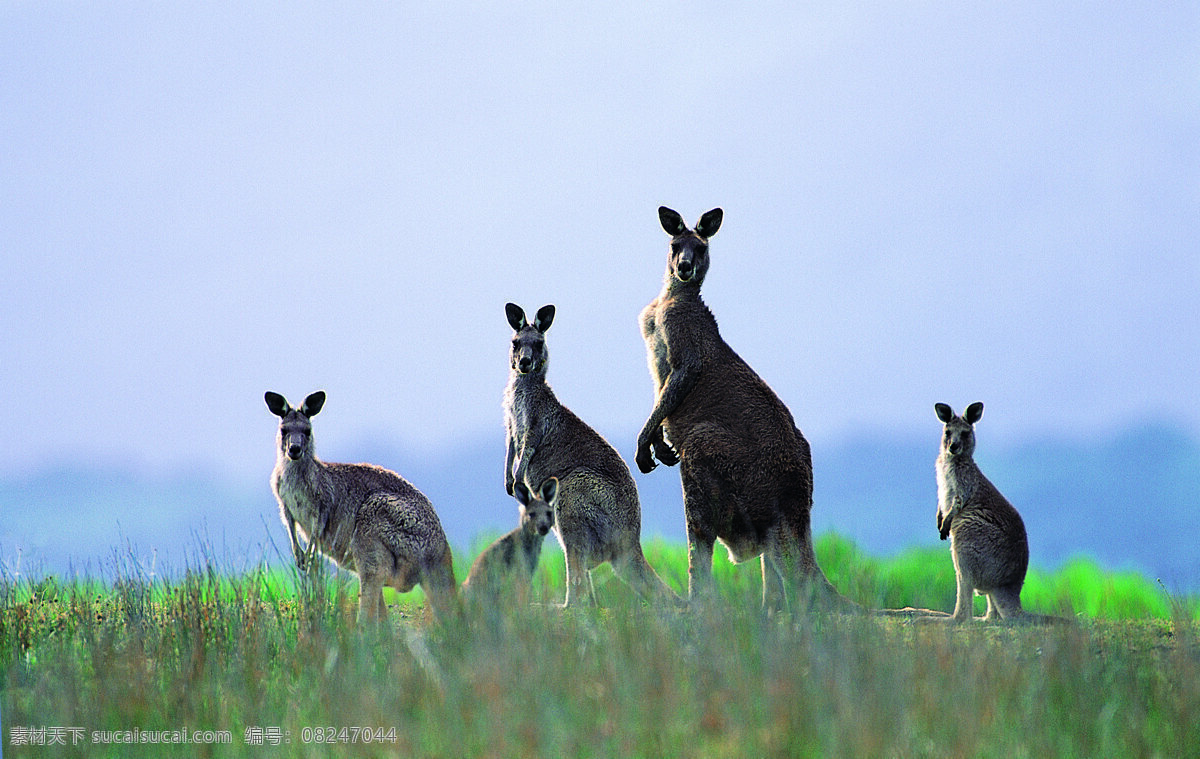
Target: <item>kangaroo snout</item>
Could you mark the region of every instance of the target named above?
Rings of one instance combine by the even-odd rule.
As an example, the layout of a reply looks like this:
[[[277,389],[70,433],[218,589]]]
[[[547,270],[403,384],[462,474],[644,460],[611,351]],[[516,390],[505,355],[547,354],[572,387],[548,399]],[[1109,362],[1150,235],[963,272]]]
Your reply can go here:
[[[299,461],[304,455],[306,440],[306,436],[299,433],[292,433],[286,435],[284,439],[284,450],[288,458],[293,461]]]
[[[676,265],[676,274],[681,281],[686,282],[691,279],[695,271],[694,263],[690,254],[686,254],[679,259]]]
[[[541,345],[530,344],[521,346],[515,351],[514,358],[514,367],[518,373],[523,375],[538,371],[543,361],[543,349]]]

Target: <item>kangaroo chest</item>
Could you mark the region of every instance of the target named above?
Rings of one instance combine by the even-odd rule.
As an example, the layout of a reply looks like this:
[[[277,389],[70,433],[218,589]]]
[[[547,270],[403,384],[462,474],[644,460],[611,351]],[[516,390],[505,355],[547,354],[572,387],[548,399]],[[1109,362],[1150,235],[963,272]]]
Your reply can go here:
[[[512,429],[513,434],[519,439],[532,428],[542,424],[545,410],[548,400],[544,398],[528,382],[517,382],[511,389],[507,411]]]
[[[937,470],[938,498],[939,510],[942,514],[948,514],[958,500],[965,505],[971,501],[978,486],[978,478],[973,466],[968,462],[960,463],[949,461],[939,456]]]
[[[292,519],[301,526],[306,534],[311,534],[317,523],[319,512],[319,505],[316,495],[300,468],[284,465],[276,478],[276,491],[282,507]]]
[[[648,366],[656,388],[661,389],[670,371],[668,356],[667,337],[664,324],[666,307],[659,298],[650,303],[642,312],[640,316],[641,329],[647,352]]]
[[[692,362],[704,363],[712,351],[715,344],[720,342],[714,318],[702,302],[697,299],[663,293],[646,307],[640,315],[642,333],[647,352],[648,365],[657,389],[661,390],[671,375],[673,363],[677,365],[685,358]]]

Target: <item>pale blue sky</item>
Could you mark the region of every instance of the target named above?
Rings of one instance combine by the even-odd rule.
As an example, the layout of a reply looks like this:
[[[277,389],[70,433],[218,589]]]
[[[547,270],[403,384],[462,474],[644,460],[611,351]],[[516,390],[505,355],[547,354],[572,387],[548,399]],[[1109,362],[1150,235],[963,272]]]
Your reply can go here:
[[[271,388],[295,400],[320,387],[330,394],[317,430],[318,453],[330,458],[373,436],[435,449],[493,434],[502,449],[500,400],[507,373],[505,301],[559,307],[550,337],[551,381],[560,397],[632,458],[635,433],[653,403],[636,315],[658,290],[667,247],[655,210],[666,203],[691,220],[718,204],[726,210],[705,292],[727,340],[781,394],[820,456],[820,445],[869,430],[935,431],[932,403],[984,400],[993,438],[1110,433],[1152,416],[1200,432],[1200,334],[1195,313],[1200,276],[1200,8],[1195,4],[768,3],[750,11],[713,3],[462,5],[10,2],[0,5],[0,384],[5,394],[0,476],[70,460],[267,477],[275,424],[261,398]]]

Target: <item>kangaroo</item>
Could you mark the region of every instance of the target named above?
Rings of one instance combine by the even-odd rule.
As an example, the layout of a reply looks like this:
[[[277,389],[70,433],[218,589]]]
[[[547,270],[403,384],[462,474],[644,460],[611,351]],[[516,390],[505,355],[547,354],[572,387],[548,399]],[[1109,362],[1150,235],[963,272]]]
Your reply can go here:
[[[944,425],[937,465],[938,504],[937,525],[941,539],[949,538],[957,585],[957,598],[951,621],[962,622],[973,617],[972,590],[987,597],[986,620],[1030,617],[1021,607],[1020,594],[1028,565],[1029,553],[1026,531],[1019,513],[984,475],[972,458],[976,443],[974,427],[983,414],[983,403],[970,404],[961,418],[955,414],[948,404],[935,403],[936,416]]]
[[[450,549],[439,520],[428,499],[404,478],[384,468],[368,464],[325,463],[315,457],[311,418],[321,410],[327,397],[322,390],[309,395],[298,409],[291,406],[281,394],[265,392],[265,402],[272,413],[281,418],[277,438],[277,458],[270,482],[287,529],[296,566],[305,571],[318,551],[360,578],[359,621],[383,619],[387,613],[381,589],[385,584],[405,593],[420,583],[437,615],[443,617],[455,609],[457,592]]]
[[[496,540],[481,553],[474,562],[462,586],[464,594],[475,595],[482,592],[495,596],[510,588],[526,594],[539,559],[544,539],[554,524],[554,511],[557,498],[558,479],[551,477],[542,486],[536,495],[532,494],[523,482],[514,483],[514,494],[520,504],[520,523],[518,527]]]
[[[811,538],[812,472],[810,447],[784,403],[721,337],[714,316],[701,298],[701,287],[709,267],[709,241],[722,224],[723,212],[719,207],[704,213],[693,231],[676,211],[660,206],[659,220],[671,239],[662,292],[639,315],[657,400],[637,440],[636,462],[642,474],[651,472],[659,462],[680,467],[689,551],[689,599],[711,593],[714,542],[720,540],[735,563],[761,556],[764,607],[769,613],[787,608],[787,584],[806,597],[822,597],[844,608],[858,608],[834,590],[817,563]]]
[[[511,303],[506,305],[507,320],[514,331],[510,353],[510,374],[504,397],[506,434],[505,487],[510,496],[518,482],[543,482],[552,477],[558,480],[554,530],[566,555],[566,595],[563,607],[571,607],[583,595],[591,603],[596,602],[589,571],[605,561],[644,598],[678,604],[682,602],[645,561],[640,542],[641,512],[636,486],[627,466],[613,447],[599,434],[560,402],[546,381],[548,354],[545,337],[556,313],[553,304],[540,308],[531,324],[520,307]]]

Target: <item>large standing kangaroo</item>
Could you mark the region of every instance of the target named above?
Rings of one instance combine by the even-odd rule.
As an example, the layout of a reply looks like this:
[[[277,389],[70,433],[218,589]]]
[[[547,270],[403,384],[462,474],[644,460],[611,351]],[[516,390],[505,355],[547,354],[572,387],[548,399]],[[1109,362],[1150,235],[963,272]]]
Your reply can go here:
[[[607,560],[616,573],[644,597],[679,604],[680,600],[646,562],[640,543],[641,512],[636,486],[628,468],[614,448],[599,434],[559,401],[546,381],[548,354],[544,337],[554,318],[554,305],[543,306],[530,324],[519,305],[506,304],[506,317],[514,331],[510,355],[510,375],[504,397],[506,434],[505,487],[511,496],[517,483],[542,483],[553,477],[559,481],[553,526],[565,553],[567,590],[564,606],[572,606],[581,594],[594,603],[590,570]]]
[[[735,563],[761,556],[764,609],[783,610],[787,604],[787,584],[804,598],[810,594],[848,606],[852,604],[835,592],[817,563],[811,539],[812,473],[810,449],[788,410],[773,391],[721,338],[715,318],[700,296],[701,287],[709,266],[709,239],[718,231],[724,214],[719,208],[706,212],[692,231],[677,212],[661,206],[659,219],[672,240],[662,292],[639,315],[657,401],[637,440],[636,465],[645,474],[659,462],[680,466],[689,550],[689,597],[702,596],[710,591],[714,541],[721,540]]]

